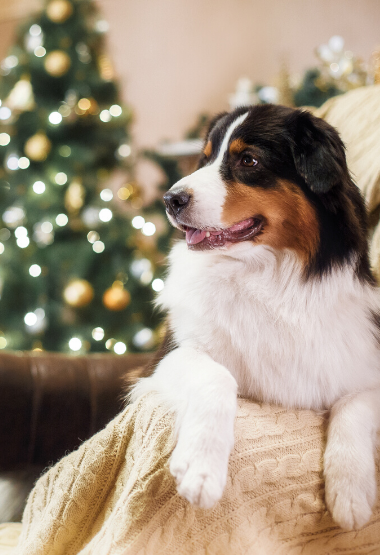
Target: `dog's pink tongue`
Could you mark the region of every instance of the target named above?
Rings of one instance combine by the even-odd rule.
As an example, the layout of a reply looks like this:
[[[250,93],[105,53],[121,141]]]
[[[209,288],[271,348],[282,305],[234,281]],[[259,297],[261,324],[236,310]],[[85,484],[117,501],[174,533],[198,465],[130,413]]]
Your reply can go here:
[[[206,231],[202,230],[194,229],[190,229],[186,231],[186,238],[187,244],[191,244],[192,245],[200,243],[204,239],[206,235]]]

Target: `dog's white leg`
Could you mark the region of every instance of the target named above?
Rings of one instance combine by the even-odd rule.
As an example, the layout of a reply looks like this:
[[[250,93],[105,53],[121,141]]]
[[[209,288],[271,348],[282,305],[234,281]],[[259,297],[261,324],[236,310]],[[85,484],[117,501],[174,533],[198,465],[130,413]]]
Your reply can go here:
[[[372,507],[376,499],[376,474],[375,461],[376,433],[380,425],[380,387],[375,389],[344,397],[333,406],[330,419],[326,449],[324,459],[324,468],[326,487],[326,503],[334,519],[342,528],[350,530],[360,528],[369,520],[372,513]]]
[[[234,437],[233,433],[237,402],[237,385],[235,380],[225,367],[217,363],[206,354],[190,347],[179,347],[164,357],[151,377],[141,379],[132,392],[132,399],[148,391],[157,391],[164,402],[176,411],[176,423],[177,443],[171,458],[170,470],[177,482],[177,491],[194,505],[204,508],[211,508],[222,496],[226,482],[229,456],[233,446]]]

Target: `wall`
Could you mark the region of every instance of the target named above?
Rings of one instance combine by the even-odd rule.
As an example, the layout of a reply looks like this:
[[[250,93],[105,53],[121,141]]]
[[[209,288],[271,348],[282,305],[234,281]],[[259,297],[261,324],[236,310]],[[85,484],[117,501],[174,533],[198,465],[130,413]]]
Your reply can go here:
[[[193,124],[198,114],[203,111],[216,112],[227,107],[227,96],[234,90],[236,79],[247,74],[256,82],[266,83],[273,80],[283,59],[287,62],[292,72],[300,72],[314,63],[313,49],[334,34],[341,34],[346,40],[346,47],[367,60],[371,53],[380,43],[379,25],[380,17],[380,2],[376,0],[99,0],[99,5],[110,25],[109,42],[110,52],[123,87],[124,98],[133,106],[136,116],[134,131],[137,145],[152,146],[164,138],[179,139],[187,128]],[[26,13],[38,9],[39,0],[0,0],[0,56],[4,56],[15,27]]]

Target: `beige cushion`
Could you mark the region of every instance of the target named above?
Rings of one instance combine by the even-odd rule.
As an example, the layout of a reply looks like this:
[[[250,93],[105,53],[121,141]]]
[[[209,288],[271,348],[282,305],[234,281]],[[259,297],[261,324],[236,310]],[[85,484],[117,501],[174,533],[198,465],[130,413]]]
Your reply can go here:
[[[366,201],[368,209],[371,213],[380,203],[380,84],[356,89],[344,95],[335,97],[326,102],[322,107],[314,111],[315,115],[323,118],[329,123],[337,128],[347,148],[347,160],[349,168]]]

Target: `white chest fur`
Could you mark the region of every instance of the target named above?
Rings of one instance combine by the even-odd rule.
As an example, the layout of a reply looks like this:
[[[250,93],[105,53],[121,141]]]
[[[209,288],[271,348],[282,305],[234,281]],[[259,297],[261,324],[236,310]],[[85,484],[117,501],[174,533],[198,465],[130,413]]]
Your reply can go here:
[[[173,248],[170,258],[170,269],[164,290],[157,301],[168,313],[176,341],[180,346],[191,346],[207,353],[216,361],[224,365],[236,379],[241,395],[281,404],[288,407],[327,408],[343,395],[380,384],[380,358],[371,311],[377,312],[380,306],[377,291],[369,285],[360,283],[349,266],[321,279],[302,280],[297,260],[290,252],[283,254],[280,260],[271,249],[259,246],[249,250],[249,257],[244,256],[244,251],[238,252],[240,258],[231,258],[220,251],[194,252],[188,250],[185,242],[180,242]]]

